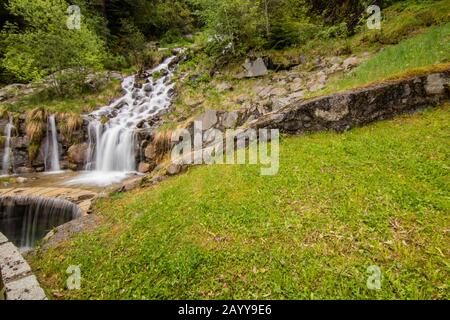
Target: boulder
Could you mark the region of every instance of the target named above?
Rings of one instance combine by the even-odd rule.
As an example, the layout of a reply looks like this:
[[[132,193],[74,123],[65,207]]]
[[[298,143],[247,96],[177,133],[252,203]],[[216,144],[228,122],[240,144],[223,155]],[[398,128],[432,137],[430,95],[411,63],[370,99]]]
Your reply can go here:
[[[166,170],[167,174],[167,175],[172,176],[179,174],[182,170],[182,165],[173,163],[169,165]]]
[[[353,56],[354,57],[350,57],[344,60],[343,64],[343,68],[346,70],[349,70],[355,67],[359,64],[359,60],[358,58]]]
[[[258,58],[254,61],[250,61],[249,59],[242,65],[246,72],[245,76],[248,77],[258,77],[267,75],[268,71],[268,70],[262,58]]]
[[[208,130],[217,124],[218,120],[217,113],[217,111],[213,110],[207,110],[206,112],[198,117],[197,117],[195,121],[198,121],[202,123],[202,130],[204,131]]]
[[[143,179],[142,177],[138,177],[138,178],[131,179],[124,182],[119,190],[119,191],[124,192],[133,190],[138,188],[141,186]]]
[[[157,155],[156,154],[156,148],[154,144],[149,144],[145,149],[145,157],[150,160],[155,160]]]
[[[138,172],[143,173],[148,173],[151,169],[151,165],[149,163],[141,162],[138,167]]]
[[[68,157],[70,162],[78,165],[82,165],[86,162],[87,158],[88,143],[82,143],[80,144],[76,144],[71,146],[68,151]]]
[[[236,127],[238,120],[239,116],[237,112],[236,111],[232,111],[225,114],[222,121],[222,126],[227,129],[233,129]]]
[[[150,92],[154,89],[153,88],[152,84],[148,83],[144,85],[143,90],[146,92]]]

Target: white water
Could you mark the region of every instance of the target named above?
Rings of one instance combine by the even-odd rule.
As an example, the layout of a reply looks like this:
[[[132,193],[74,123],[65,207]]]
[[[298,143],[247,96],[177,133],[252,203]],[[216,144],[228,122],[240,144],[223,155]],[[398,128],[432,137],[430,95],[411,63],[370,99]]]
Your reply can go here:
[[[12,131],[14,127],[12,120],[12,116],[11,118],[10,116],[8,124],[5,126],[4,133],[5,138],[4,151],[2,162],[2,175],[8,175],[11,165],[11,137]]]
[[[47,136],[45,150],[45,171],[54,173],[57,172],[61,172],[60,164],[59,159],[59,148],[57,138],[57,131],[56,127],[55,116],[51,115],[48,119],[47,128]]]
[[[139,89],[136,85],[135,77],[131,76],[123,79],[122,86],[125,95],[111,104],[91,113],[88,117],[89,122],[88,131],[89,138],[88,159],[86,166],[87,173],[66,183],[70,185],[81,184],[87,184],[103,186],[119,182],[130,175],[136,173],[137,158],[136,151],[136,135],[134,131],[138,128],[149,129],[148,120],[168,110],[171,104],[171,92],[175,85],[171,80],[172,72],[171,64],[176,57],[174,56],[167,59],[157,67],[149,71],[150,76],[146,79],[146,83]],[[151,75],[156,72],[168,73],[154,81]]]

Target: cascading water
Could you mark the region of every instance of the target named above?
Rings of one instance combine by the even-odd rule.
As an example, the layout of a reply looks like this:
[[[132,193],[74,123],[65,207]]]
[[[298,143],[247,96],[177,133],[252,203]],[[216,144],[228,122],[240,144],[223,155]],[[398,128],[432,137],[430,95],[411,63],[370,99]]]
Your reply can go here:
[[[47,135],[45,149],[45,172],[60,172],[61,170],[59,160],[59,149],[57,137],[57,133],[55,117],[56,116],[52,115],[48,117],[47,128]]]
[[[14,128],[13,121],[12,117],[9,117],[9,121],[4,130],[5,139],[4,146],[4,152],[2,162],[2,175],[8,175],[11,167],[11,157],[12,153],[11,146],[11,140],[12,132]]]
[[[134,76],[126,77],[121,84],[125,95],[111,104],[91,113],[88,117],[89,124],[88,129],[89,144],[87,156],[86,170],[90,172],[68,182],[67,184],[93,184],[101,186],[121,181],[136,170],[136,129],[150,129],[148,121],[168,110],[171,104],[171,96],[175,85],[171,80],[177,55],[174,55],[149,72],[144,85],[139,85]],[[154,79],[154,75],[160,75],[158,79]]]
[[[77,218],[81,217],[81,211],[76,205],[66,200],[36,197],[22,196],[16,196],[12,197],[0,197],[0,231],[12,242],[22,250],[25,251],[34,247],[37,241],[41,240],[44,236],[54,228]]]

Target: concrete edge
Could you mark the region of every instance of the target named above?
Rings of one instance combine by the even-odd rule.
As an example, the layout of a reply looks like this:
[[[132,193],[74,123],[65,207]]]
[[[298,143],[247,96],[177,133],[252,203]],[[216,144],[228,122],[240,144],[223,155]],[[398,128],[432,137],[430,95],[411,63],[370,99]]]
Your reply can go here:
[[[47,298],[44,291],[39,284],[36,277],[32,273],[31,268],[15,245],[8,241],[6,237],[0,232],[0,300],[47,300]]]

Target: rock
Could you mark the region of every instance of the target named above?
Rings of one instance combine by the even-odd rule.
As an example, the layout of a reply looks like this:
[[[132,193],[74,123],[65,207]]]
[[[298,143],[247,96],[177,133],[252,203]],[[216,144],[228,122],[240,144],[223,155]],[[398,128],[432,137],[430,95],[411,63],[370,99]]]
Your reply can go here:
[[[195,108],[201,105],[201,104],[205,101],[201,99],[199,100],[191,99],[187,99],[186,101],[185,99],[185,104],[190,108]]]
[[[345,59],[343,63],[343,67],[345,70],[349,70],[357,66],[359,62],[359,59],[356,57],[350,57],[346,59]]]
[[[19,184],[25,183],[28,179],[23,177],[20,177],[16,178],[17,183],[21,183]]]
[[[320,71],[308,82],[307,87],[308,85],[308,90],[312,92],[318,91],[324,88],[326,83],[327,77],[324,71]]]
[[[149,144],[145,149],[145,157],[150,160],[155,160],[157,156],[156,153],[156,148],[154,144]]]
[[[288,95],[287,99],[291,102],[299,100],[303,98],[305,94],[305,91],[300,91],[293,93],[289,95]]]
[[[238,96],[234,99],[234,101],[235,103],[241,105],[245,103],[248,99],[248,96],[246,94],[242,94]]]
[[[315,92],[321,90],[325,87],[324,84],[316,82],[315,82],[311,84],[308,89],[311,92]]]
[[[29,143],[28,138],[27,136],[17,136],[11,138],[11,146],[16,149],[22,149],[20,148],[26,149]]]
[[[151,169],[151,165],[149,163],[141,162],[138,167],[138,172],[143,173],[148,173]]]
[[[267,75],[268,71],[263,59],[259,58],[254,61],[247,60],[242,66],[243,66],[246,71],[246,77],[258,77]]]
[[[233,86],[231,84],[224,82],[220,83],[216,86],[216,87],[219,92],[222,92],[229,91],[233,90]]]
[[[276,111],[288,105],[289,103],[289,99],[287,98],[278,98],[273,101],[272,107],[274,111]]]
[[[329,58],[328,60],[331,65],[340,65],[342,63],[342,59],[339,57],[334,56],[334,57]]]
[[[120,81],[123,81],[123,77],[121,73],[120,72],[112,71],[110,72],[109,73],[109,78],[112,79]]]
[[[288,93],[287,89],[283,87],[278,87],[280,88],[275,88],[271,90],[269,96],[283,96],[287,94]]]
[[[165,180],[166,178],[167,180],[167,176],[154,176],[153,178],[152,176],[151,182],[152,184],[156,184]]]
[[[78,165],[82,165],[86,162],[87,158],[88,143],[82,143],[80,144],[73,145],[69,148],[68,153],[68,157],[70,162]]]
[[[335,64],[333,65],[325,71],[329,74],[333,74],[337,72],[345,70],[341,67],[341,65],[339,64]]]
[[[239,116],[237,112],[233,111],[225,114],[222,121],[222,126],[227,129],[233,129],[236,127]]]
[[[19,174],[27,174],[35,172],[33,168],[25,167],[20,167],[16,168],[16,173]]]
[[[263,88],[263,89],[259,91],[258,95],[262,98],[264,98],[269,97],[271,92],[274,88],[270,86],[267,86],[269,87]]]
[[[172,176],[179,174],[182,170],[182,165],[173,163],[169,165],[166,170],[167,174],[167,175]]]
[[[145,92],[149,92],[153,91],[153,87],[152,84],[148,83],[144,85],[143,89]]]
[[[143,179],[142,177],[138,177],[138,178],[131,179],[126,181],[122,184],[122,186],[119,191],[124,192],[130,191],[138,188],[141,186]]]
[[[292,92],[296,92],[304,89],[304,85],[301,80],[302,79],[296,78],[300,80],[301,81],[295,81],[291,84],[290,85],[290,91]]]
[[[441,76],[440,74],[432,74],[427,77],[425,87],[425,91],[426,91],[428,95],[440,95],[445,93],[445,81]]]
[[[202,130],[205,131],[209,130],[211,128],[216,125],[218,121],[217,112],[218,111],[212,110],[208,110],[203,114],[198,117],[197,117],[195,121],[198,121],[202,123]]]

